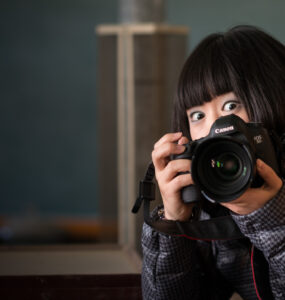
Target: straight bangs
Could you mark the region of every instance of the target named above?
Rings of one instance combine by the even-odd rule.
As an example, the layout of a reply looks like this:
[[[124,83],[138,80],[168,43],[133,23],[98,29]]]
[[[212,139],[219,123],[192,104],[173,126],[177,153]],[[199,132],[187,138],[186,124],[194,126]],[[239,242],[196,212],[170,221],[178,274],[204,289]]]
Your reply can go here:
[[[285,95],[284,91],[285,83],[285,46],[267,34],[254,27],[248,26],[238,26],[225,33],[219,33],[210,35],[201,42],[191,54],[186,61],[180,75],[178,82],[176,96],[174,100],[174,107],[172,123],[172,129],[175,131],[182,131],[184,135],[190,138],[189,122],[186,110],[195,106],[199,106],[210,101],[218,96],[231,92],[233,92],[239,101],[243,104],[251,122],[255,122],[262,123],[266,129],[276,131],[279,136],[285,131]]]
[[[191,107],[203,105],[205,102],[209,102],[214,98],[221,95],[235,90],[236,83],[235,81],[236,75],[232,67],[231,63],[228,63],[228,57],[220,50],[224,48],[220,45],[223,41],[223,35],[215,34],[210,36],[199,45],[194,51],[186,62],[178,82],[178,100],[181,106],[180,109],[185,111]]]

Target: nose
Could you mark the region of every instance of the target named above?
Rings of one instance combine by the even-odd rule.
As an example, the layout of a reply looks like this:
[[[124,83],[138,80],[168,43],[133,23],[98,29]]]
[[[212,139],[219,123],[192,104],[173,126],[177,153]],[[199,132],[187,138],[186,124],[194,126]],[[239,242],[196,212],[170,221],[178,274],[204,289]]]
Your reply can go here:
[[[223,115],[219,113],[215,110],[211,110],[213,111],[208,115],[207,121],[205,125],[205,130],[204,134],[205,134],[204,136],[208,135],[210,132],[210,130],[213,124],[216,120],[222,116]]]

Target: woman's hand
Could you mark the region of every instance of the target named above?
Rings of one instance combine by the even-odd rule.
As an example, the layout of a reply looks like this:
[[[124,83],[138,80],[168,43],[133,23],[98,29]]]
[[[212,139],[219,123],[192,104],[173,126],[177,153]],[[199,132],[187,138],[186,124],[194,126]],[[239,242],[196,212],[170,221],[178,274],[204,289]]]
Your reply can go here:
[[[193,184],[192,178],[190,174],[177,174],[181,172],[186,172],[190,170],[191,161],[187,159],[170,160],[170,155],[175,154],[180,154],[184,152],[185,148],[184,144],[188,142],[187,138],[183,136],[181,132],[177,133],[172,133],[164,135],[154,146],[154,149],[152,153],[152,158],[155,168],[155,173],[161,194],[164,206],[165,218],[171,220],[176,220],[183,221],[188,220],[191,215],[193,205],[183,203],[181,199],[181,189],[188,185]]]
[[[248,214],[262,207],[271,199],[278,193],[282,186],[282,181],[277,175],[271,167],[261,160],[257,158],[257,171],[259,175],[263,178],[264,184],[259,188],[249,188],[243,195],[236,199],[230,202],[226,203],[220,203],[224,206],[228,208],[232,211],[236,213],[241,215]]]

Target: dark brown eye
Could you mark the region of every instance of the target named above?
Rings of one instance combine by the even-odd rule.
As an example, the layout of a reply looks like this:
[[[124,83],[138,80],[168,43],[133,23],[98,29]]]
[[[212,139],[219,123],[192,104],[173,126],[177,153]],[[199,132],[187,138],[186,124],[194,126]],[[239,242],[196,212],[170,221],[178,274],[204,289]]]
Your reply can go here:
[[[198,121],[205,117],[204,113],[200,112],[194,112],[190,114],[190,118],[192,122]]]
[[[231,111],[237,108],[237,107],[239,103],[235,101],[230,101],[226,103],[225,102],[223,109],[225,111]]]

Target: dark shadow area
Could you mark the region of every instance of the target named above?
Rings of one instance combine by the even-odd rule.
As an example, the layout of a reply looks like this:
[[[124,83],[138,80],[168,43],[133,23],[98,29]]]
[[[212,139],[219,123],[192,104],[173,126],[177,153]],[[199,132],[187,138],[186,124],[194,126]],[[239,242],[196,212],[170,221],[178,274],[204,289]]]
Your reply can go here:
[[[57,300],[70,299],[68,300],[78,299],[82,300],[86,299],[90,300],[94,299],[99,300],[111,299],[126,300],[137,300],[142,299],[141,290],[141,275],[125,274],[127,275],[98,275],[64,276],[22,276],[0,277],[0,290],[1,298],[8,300],[17,299],[28,300],[45,300],[50,299]]]

